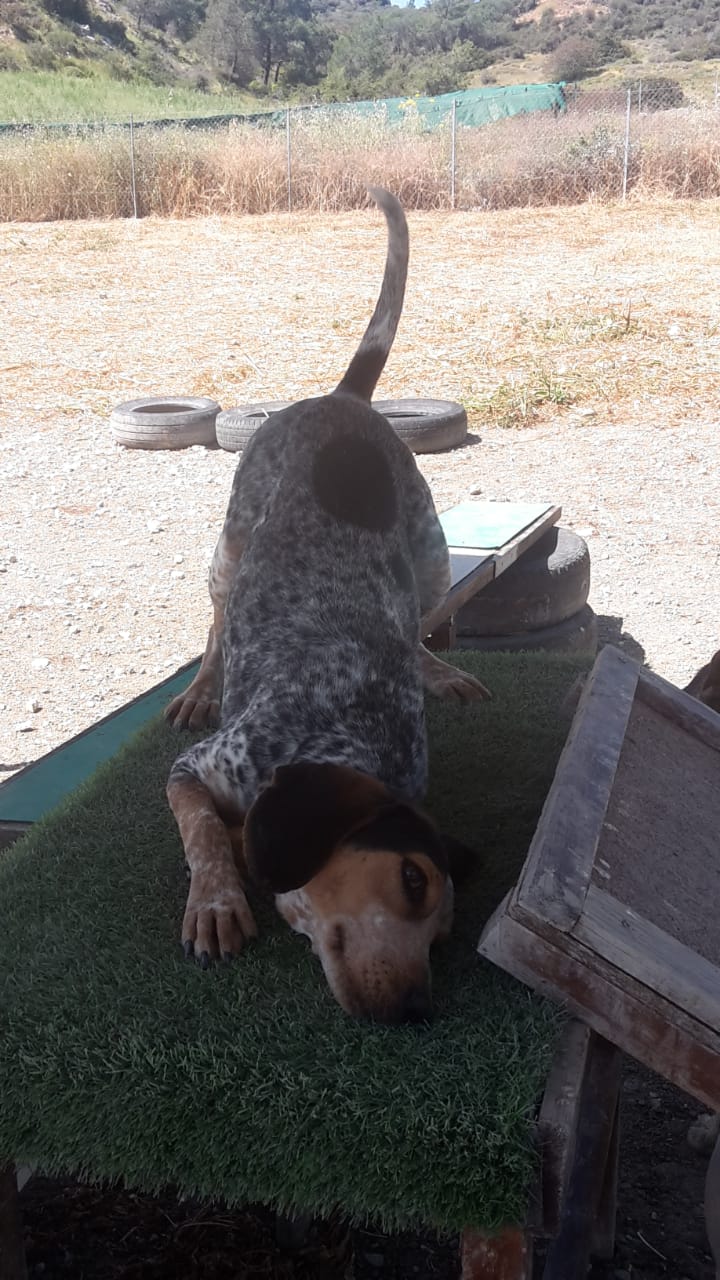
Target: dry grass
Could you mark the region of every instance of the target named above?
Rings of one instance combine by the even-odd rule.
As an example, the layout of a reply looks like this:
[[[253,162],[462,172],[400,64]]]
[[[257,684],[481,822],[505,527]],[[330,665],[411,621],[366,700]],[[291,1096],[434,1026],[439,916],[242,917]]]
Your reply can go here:
[[[84,407],[101,417],[120,399],[168,388],[217,397],[222,403],[313,394],[333,384],[372,308],[381,267],[383,232],[375,211],[358,214],[296,214],[249,218],[9,226],[0,232],[0,283],[5,301],[4,326],[11,352],[2,370],[6,406],[15,404],[19,420],[30,403],[43,422]],[[411,214],[412,261],[406,312],[393,356],[395,384],[387,394],[442,394],[466,401],[475,424],[522,425],[596,413],[636,422],[661,403],[663,423],[682,422],[691,403],[712,407],[720,397],[720,303],[707,286],[709,245],[716,244],[717,202],[640,204],[623,206],[585,205],[573,210]],[[373,270],[356,277],[358,264],[368,261]],[[68,407],[59,389],[73,387]]]
[[[543,114],[503,121],[478,129],[461,129],[458,136],[457,201],[459,208],[506,208],[572,204],[588,200],[615,201],[622,193],[625,113],[611,110],[588,115],[570,112],[561,118]],[[403,126],[388,127],[381,109],[364,119],[350,113],[294,115],[292,125],[292,209],[339,212],[366,204],[365,182],[379,182],[396,191],[408,209],[441,209],[450,206],[449,127],[425,134],[410,111]],[[138,214],[178,217],[276,212],[288,208],[286,140],[283,131],[232,124],[209,134],[179,127],[165,130],[144,129],[136,132],[136,181]],[[3,181],[0,191],[0,221],[127,217],[133,214],[129,133],[110,127],[103,131],[56,135],[38,133],[0,138]],[[720,135],[714,110],[682,110],[633,116],[628,192],[633,199],[720,196]]]

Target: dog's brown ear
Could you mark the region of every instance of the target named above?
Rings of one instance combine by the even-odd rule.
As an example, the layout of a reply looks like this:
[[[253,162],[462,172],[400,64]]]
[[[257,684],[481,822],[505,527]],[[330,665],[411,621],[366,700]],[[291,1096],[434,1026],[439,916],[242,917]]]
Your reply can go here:
[[[390,798],[382,783],[345,765],[301,763],[276,769],[270,784],[260,794],[248,812],[244,827],[244,850],[247,868],[252,878],[275,893],[283,893],[302,887],[320,871],[342,839],[389,802]]]
[[[450,877],[456,887],[463,884],[478,867],[480,860],[476,851],[453,837],[443,833],[442,840],[448,863]]]

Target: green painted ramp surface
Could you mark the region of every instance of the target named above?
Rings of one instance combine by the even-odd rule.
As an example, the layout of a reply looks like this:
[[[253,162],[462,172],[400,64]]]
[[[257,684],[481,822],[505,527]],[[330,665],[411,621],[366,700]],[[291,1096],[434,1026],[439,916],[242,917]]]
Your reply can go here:
[[[167,679],[20,772],[0,787],[0,822],[33,823],[49,812],[80,783],[89,777],[99,765],[113,756],[140,727],[163,710],[170,700],[190,682],[199,664],[197,660]]]

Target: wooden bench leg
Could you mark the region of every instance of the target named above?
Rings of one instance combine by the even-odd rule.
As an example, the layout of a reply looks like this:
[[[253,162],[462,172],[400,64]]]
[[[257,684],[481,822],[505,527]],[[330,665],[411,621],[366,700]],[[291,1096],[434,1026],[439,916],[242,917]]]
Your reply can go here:
[[[716,1280],[720,1280],[720,1137],[719,1135],[712,1155],[706,1176],[704,1205],[707,1236],[712,1249],[716,1270]]]
[[[510,1227],[493,1236],[468,1229],[461,1236],[461,1280],[532,1280],[532,1242],[527,1232],[522,1227]]]
[[[454,649],[456,644],[456,626],[455,617],[452,616],[438,627],[427,639],[425,642],[427,648],[432,651],[448,651]]]
[[[609,1242],[607,1222],[610,1216],[610,1204],[603,1205],[603,1195],[612,1194],[614,1178],[612,1149],[616,1126],[621,1070],[621,1054],[613,1045],[593,1033],[590,1059],[581,1099],[575,1148],[559,1233],[548,1245],[543,1280],[577,1280],[587,1274],[594,1243],[607,1247]]]
[[[0,1165],[0,1280],[27,1280],[27,1271],[16,1175],[14,1164]]]
[[[620,1097],[618,1093],[606,1167],[593,1234],[592,1255],[597,1259],[610,1260],[614,1257],[616,1227],[621,1123],[620,1118]]]

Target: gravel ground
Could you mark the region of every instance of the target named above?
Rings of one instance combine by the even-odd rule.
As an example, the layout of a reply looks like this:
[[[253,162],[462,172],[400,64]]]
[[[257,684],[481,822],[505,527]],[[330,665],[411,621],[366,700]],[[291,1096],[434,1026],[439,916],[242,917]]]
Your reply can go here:
[[[205,571],[223,516],[236,458],[221,451],[137,452],[113,444],[107,419],[113,404],[139,394],[205,393],[224,403],[314,394],[333,385],[351,353],[373,303],[382,261],[384,233],[375,213],[327,217],[0,227],[0,291],[4,300],[0,463],[3,509],[0,574],[5,602],[0,663],[0,767],[6,776],[138,693],[202,649],[209,619]],[[470,405],[471,435],[465,448],[419,459],[440,510],[467,496],[555,501],[563,506],[563,523],[587,537],[594,567],[591,600],[607,637],[626,636],[629,648],[673,680],[683,684],[720,644],[715,610],[706,590],[718,566],[717,514],[720,293],[716,204],[583,208],[484,215],[415,215],[411,220],[411,280],[400,334],[379,394],[463,396]],[[497,402],[510,388],[521,426],[498,426]]]

